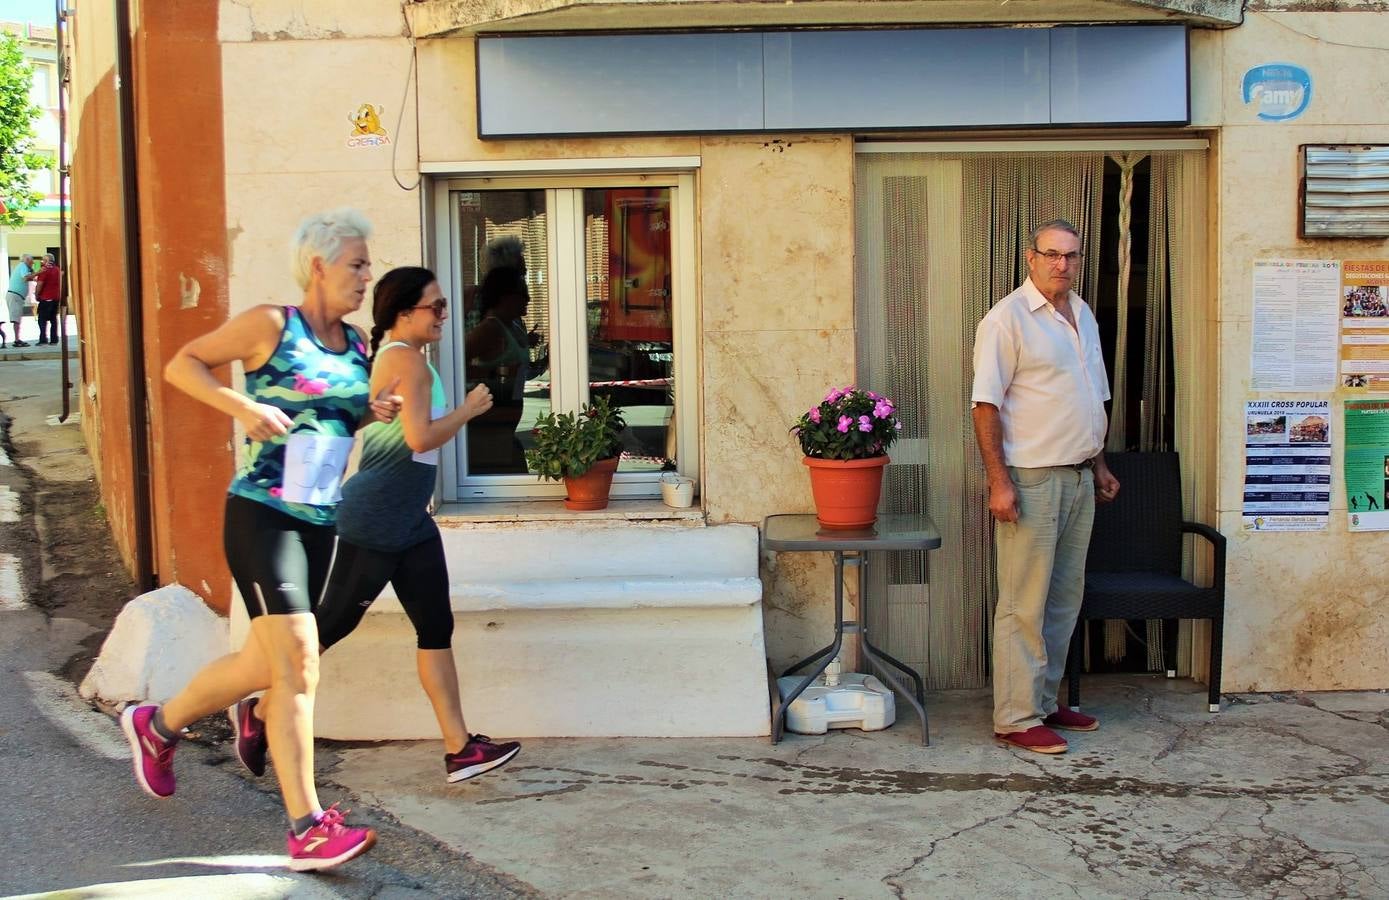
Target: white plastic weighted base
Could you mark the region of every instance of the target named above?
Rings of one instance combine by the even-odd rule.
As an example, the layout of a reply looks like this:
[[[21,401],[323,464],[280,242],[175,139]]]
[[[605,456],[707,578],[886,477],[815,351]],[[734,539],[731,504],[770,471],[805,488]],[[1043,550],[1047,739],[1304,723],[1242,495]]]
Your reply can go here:
[[[878,679],[870,675],[848,673],[839,676],[839,686],[830,687],[818,682],[808,687],[787,709],[786,730],[801,734],[824,734],[829,728],[856,728],[869,731],[886,729],[895,722],[895,696]],[[784,699],[803,679],[800,675],[778,678],[779,692]]]

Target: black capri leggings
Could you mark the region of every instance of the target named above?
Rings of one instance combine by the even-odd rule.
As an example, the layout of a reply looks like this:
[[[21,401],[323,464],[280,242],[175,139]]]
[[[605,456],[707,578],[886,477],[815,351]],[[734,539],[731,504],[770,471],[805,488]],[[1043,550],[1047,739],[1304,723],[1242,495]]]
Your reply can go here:
[[[330,647],[350,634],[386,585],[390,583],[416,631],[418,648],[422,650],[449,649],[454,623],[451,606],[445,554],[440,536],[436,535],[403,551],[388,553],[368,549],[339,538],[337,552],[317,614],[319,641],[324,648]]]
[[[224,522],[224,550],[228,564],[250,617],[312,612],[320,597],[332,562],[336,537],[334,526],[311,524],[259,502],[235,495],[227,495]]]

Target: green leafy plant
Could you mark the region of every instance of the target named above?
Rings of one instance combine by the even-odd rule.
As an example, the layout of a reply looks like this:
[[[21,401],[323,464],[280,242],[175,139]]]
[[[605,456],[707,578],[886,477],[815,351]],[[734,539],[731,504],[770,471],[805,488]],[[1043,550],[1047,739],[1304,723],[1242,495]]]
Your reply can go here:
[[[902,426],[893,401],[874,392],[851,387],[831,389],[820,403],[801,416],[790,430],[798,439],[804,454],[809,457],[834,460],[854,460],[882,456],[897,438]]]
[[[621,450],[621,433],[626,426],[621,410],[612,406],[609,398],[604,396],[582,407],[579,413],[549,413],[540,419],[532,430],[534,448],[525,452],[528,467],[541,479],[559,481],[566,477],[580,477],[598,461],[616,456]]]
[[[30,152],[35,138],[35,121],[42,112],[30,99],[32,68],[27,64],[21,44],[11,33],[0,31],[0,226],[18,228],[24,224],[23,211],[33,208],[43,197],[29,187],[33,174],[48,166],[48,160],[41,154]]]

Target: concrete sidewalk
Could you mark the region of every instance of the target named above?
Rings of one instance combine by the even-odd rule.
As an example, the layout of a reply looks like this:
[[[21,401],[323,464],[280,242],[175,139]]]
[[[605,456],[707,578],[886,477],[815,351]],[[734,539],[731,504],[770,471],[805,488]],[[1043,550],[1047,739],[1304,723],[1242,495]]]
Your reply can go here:
[[[26,315],[21,322],[20,338],[27,343],[28,347],[17,347],[13,345],[14,335],[11,323],[5,323],[3,331],[7,340],[4,347],[0,347],[0,361],[15,360],[60,359],[62,349],[56,345],[38,345],[38,321],[32,316]],[[74,368],[77,364],[78,337],[75,316],[68,315],[66,326],[67,346]]]
[[[571,897],[1043,897],[1236,896],[1389,897],[1389,695],[1378,693],[1236,697],[1215,716],[1206,712],[1203,687],[1154,675],[1086,679],[1087,710],[1103,719],[1099,732],[1071,735],[1071,752],[1054,758],[1006,749],[991,742],[988,693],[931,693],[932,746],[924,749],[910,714],[885,733],[834,732],[822,737],[791,736],[778,747],[761,740],[531,740],[510,767],[462,787],[443,784],[438,745],[397,743],[341,749],[329,777],[378,808],[548,895]]]

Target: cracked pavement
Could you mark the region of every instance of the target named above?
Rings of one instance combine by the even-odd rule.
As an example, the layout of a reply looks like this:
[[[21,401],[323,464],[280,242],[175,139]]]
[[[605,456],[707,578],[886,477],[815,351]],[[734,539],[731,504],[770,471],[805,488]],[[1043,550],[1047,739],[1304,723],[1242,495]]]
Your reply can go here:
[[[938,692],[928,695],[934,744],[924,749],[909,711],[885,733],[844,731],[816,737],[791,735],[778,747],[761,740],[554,739],[529,741],[509,768],[461,788],[438,783],[438,748],[430,742],[341,747],[332,777],[384,812],[548,894],[576,897],[700,896],[911,897],[937,896],[1226,897],[1384,897],[1389,892],[1389,693],[1232,695],[1218,715],[1207,714],[1201,685],[1157,676],[1096,676],[1085,683],[1086,710],[1103,721],[1099,732],[1071,735],[1071,752],[1047,758],[992,743],[987,691]]]

